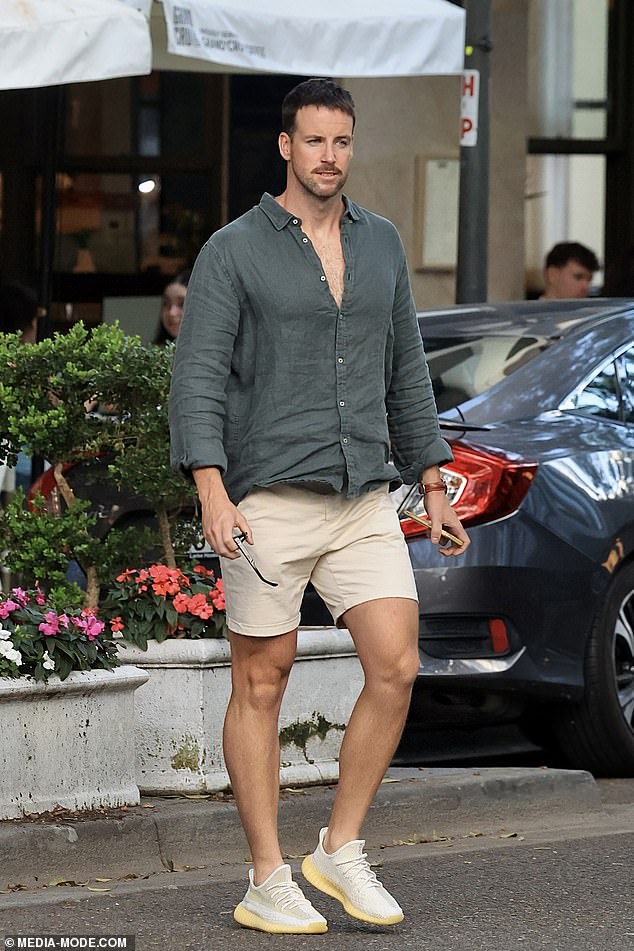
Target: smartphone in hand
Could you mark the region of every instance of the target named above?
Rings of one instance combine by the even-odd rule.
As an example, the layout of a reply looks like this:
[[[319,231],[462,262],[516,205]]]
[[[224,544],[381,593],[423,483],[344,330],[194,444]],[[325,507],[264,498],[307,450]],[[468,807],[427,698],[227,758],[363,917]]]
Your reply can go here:
[[[419,524],[430,530],[432,526],[431,522],[428,518],[417,515],[410,510],[404,510],[403,514]],[[461,539],[444,528],[441,529],[441,539],[446,539],[461,547],[465,544]]]

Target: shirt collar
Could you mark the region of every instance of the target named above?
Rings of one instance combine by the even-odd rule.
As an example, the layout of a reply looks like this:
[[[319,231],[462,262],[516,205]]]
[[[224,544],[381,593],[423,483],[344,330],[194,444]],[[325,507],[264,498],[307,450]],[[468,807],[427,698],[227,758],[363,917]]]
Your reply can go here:
[[[280,231],[288,225],[292,220],[298,220],[301,224],[301,219],[297,219],[294,215],[282,207],[271,194],[265,192],[262,197],[259,206],[269,219],[275,228]],[[344,216],[353,221],[359,221],[361,218],[360,208],[350,199],[344,195],[343,199],[345,207]]]

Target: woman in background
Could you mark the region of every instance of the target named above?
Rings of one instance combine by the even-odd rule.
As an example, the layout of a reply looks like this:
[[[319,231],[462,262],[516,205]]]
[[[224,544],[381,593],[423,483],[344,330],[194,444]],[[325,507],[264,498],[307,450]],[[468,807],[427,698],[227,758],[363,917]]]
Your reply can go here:
[[[153,343],[160,346],[175,341],[179,331],[187,289],[191,273],[191,268],[181,272],[172,278],[164,289],[161,307],[159,323]]]

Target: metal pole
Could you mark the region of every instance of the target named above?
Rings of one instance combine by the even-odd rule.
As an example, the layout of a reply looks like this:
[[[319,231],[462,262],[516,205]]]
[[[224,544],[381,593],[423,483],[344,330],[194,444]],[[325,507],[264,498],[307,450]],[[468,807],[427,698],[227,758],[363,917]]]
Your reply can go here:
[[[38,293],[40,313],[38,324],[38,340],[50,336],[52,327],[50,311],[51,303],[51,283],[55,249],[56,229],[56,182],[60,159],[62,134],[64,94],[60,86],[41,89],[43,112],[43,139],[44,161],[42,172],[42,189],[39,256],[38,267]]]
[[[39,315],[37,333],[38,341],[51,336],[52,324],[50,311],[51,307],[51,288],[57,223],[56,206],[56,184],[61,152],[64,94],[60,86],[42,88],[41,93],[44,161],[42,171],[39,256],[38,265],[38,309]],[[31,478],[33,483],[44,471],[44,460],[38,456],[33,456],[31,466]]]
[[[458,250],[456,282],[456,303],[483,302],[487,300],[489,169],[489,83],[491,42],[490,35],[490,0],[465,0],[466,16],[466,37],[465,68],[462,90]]]

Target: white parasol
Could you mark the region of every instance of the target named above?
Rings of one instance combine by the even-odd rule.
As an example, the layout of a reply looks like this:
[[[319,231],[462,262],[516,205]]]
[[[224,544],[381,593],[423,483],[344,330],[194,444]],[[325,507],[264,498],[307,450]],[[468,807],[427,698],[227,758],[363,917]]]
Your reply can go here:
[[[308,75],[328,75],[340,77],[379,77],[462,73],[464,61],[465,11],[447,0],[321,0],[317,4],[302,0],[163,0],[169,53],[212,63],[229,72],[233,70]]]
[[[145,74],[151,71],[151,44],[147,20],[132,4],[118,0],[0,0],[0,89],[15,89],[51,86],[59,84]]]

